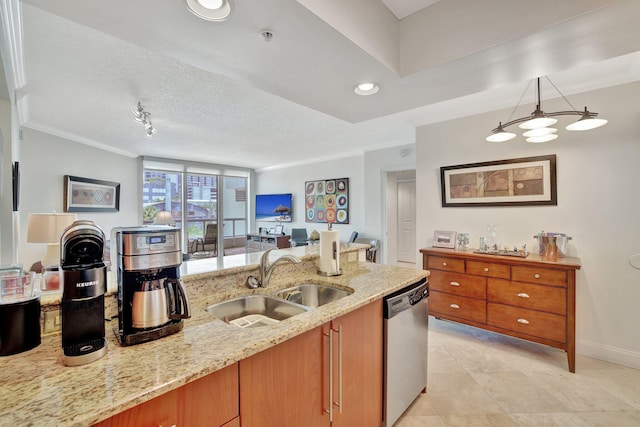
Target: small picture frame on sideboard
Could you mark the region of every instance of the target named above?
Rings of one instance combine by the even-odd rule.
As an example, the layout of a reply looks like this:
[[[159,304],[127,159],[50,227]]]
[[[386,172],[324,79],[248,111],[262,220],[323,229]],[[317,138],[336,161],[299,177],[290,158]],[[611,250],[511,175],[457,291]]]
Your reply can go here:
[[[457,231],[445,231],[437,230],[434,231],[433,240],[432,246],[435,247],[455,249],[456,245],[456,239]]]

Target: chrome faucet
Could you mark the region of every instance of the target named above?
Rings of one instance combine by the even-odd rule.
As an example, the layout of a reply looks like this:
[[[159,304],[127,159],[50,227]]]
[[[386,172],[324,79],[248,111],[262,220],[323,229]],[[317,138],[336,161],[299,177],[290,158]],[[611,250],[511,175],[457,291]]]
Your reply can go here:
[[[267,288],[270,278],[275,266],[283,262],[301,263],[301,259],[299,257],[292,255],[284,255],[278,258],[269,265],[269,253],[275,249],[270,249],[265,251],[261,258],[259,269],[259,279],[252,275],[247,278],[247,287],[254,289],[260,287]]]

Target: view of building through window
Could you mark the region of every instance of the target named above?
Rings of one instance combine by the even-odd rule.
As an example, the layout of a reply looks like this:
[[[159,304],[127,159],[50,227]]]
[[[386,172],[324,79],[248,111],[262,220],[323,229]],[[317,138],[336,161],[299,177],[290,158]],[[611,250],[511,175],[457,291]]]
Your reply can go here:
[[[220,182],[217,175],[195,174],[149,169],[145,169],[143,184],[143,224],[154,224],[160,211],[170,212],[174,225],[187,233],[188,252],[204,256],[208,255],[216,256],[218,251],[217,237],[219,233],[223,233],[225,246],[235,253],[241,252],[245,246],[247,221],[247,206],[246,202],[247,178],[222,176]],[[219,225],[219,199],[224,207],[223,223]],[[183,227],[183,210],[186,215],[186,227]],[[218,190],[219,181],[224,190],[221,195]],[[183,196],[183,176],[186,182]]]

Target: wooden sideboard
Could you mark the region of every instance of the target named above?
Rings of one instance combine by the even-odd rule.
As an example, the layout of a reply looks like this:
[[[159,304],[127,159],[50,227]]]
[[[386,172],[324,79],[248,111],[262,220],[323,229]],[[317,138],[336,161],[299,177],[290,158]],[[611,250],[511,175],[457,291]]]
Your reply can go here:
[[[501,256],[438,248],[427,248],[419,250],[423,256],[423,269],[430,271],[429,281],[430,287],[429,310],[433,316],[555,347],[566,351],[569,371],[575,373],[575,300],[576,270],[580,268],[580,259],[571,257],[547,258],[530,253],[527,257]]]

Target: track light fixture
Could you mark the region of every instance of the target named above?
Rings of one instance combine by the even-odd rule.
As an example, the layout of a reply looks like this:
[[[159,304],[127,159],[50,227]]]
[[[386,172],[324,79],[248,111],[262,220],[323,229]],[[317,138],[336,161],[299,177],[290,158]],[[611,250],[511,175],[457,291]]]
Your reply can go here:
[[[578,131],[594,129],[605,125],[608,120],[596,118],[599,113],[591,112],[585,107],[584,111],[578,111],[559,90],[547,76],[548,81],[573,110],[545,113],[542,109],[542,102],[540,94],[540,78],[537,78],[537,100],[536,109],[528,116],[510,120],[505,123],[499,122],[498,126],[492,130],[492,134],[485,139],[490,142],[501,142],[508,141],[516,137],[516,133],[508,132],[505,128],[519,123],[520,128],[526,130],[523,134],[527,142],[534,143],[540,143],[558,139],[557,129],[552,127],[558,120],[552,117],[564,115],[573,115],[580,116],[580,119],[573,123],[566,126],[566,130],[573,131]],[[511,113],[513,115],[518,104]]]
[[[142,123],[145,128],[145,136],[150,140],[157,131],[157,129],[153,127],[150,117],[151,113],[144,111],[144,108],[139,100],[137,106],[132,112],[134,116],[136,121]]]

